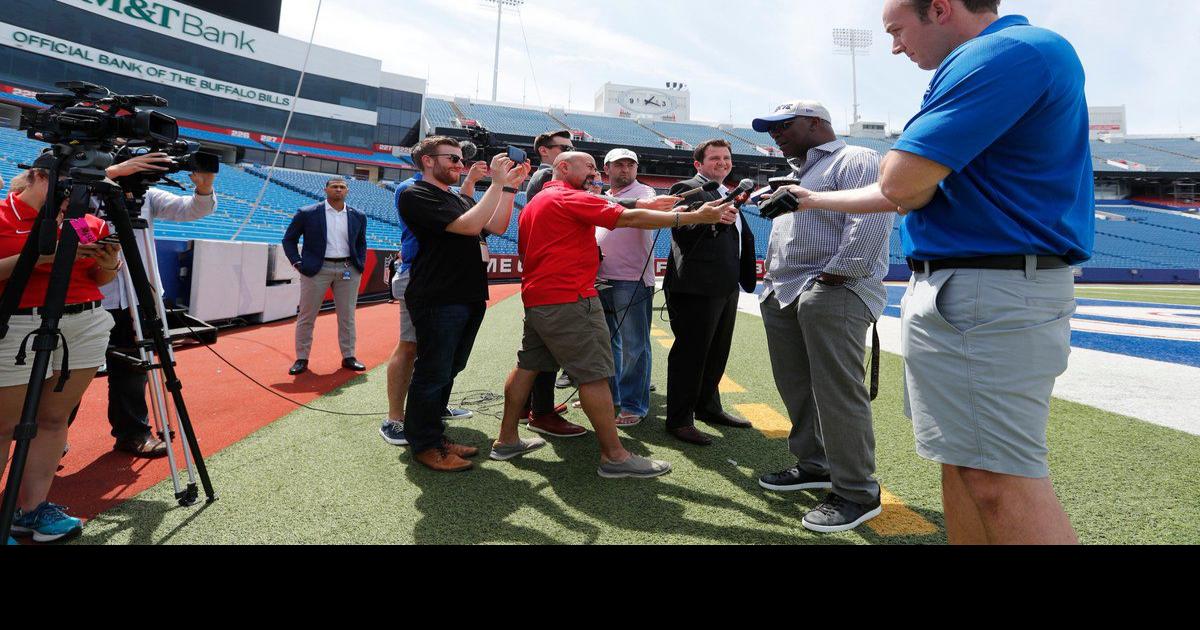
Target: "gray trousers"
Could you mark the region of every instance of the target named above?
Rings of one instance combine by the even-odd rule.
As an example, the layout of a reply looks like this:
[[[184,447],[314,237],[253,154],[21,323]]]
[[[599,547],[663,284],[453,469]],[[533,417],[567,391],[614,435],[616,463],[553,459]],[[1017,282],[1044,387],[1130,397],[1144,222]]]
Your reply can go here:
[[[332,263],[326,262],[320,272],[312,278],[300,275],[301,292],[295,336],[297,360],[308,360],[310,356],[314,326],[327,291],[332,287],[337,314],[339,343],[343,358],[355,358],[355,312],[361,275],[354,267],[347,263]],[[351,280],[342,280],[346,271],[351,273]]]
[[[871,314],[860,298],[845,287],[829,287],[817,284],[789,307],[781,307],[774,294],[761,304],[774,377],[793,426],[789,439],[789,450],[797,457],[799,469],[810,474],[831,476],[834,493],[859,504],[873,504],[880,496],[879,484],[875,479],[875,444],[871,405],[865,379],[866,334],[872,322]]]

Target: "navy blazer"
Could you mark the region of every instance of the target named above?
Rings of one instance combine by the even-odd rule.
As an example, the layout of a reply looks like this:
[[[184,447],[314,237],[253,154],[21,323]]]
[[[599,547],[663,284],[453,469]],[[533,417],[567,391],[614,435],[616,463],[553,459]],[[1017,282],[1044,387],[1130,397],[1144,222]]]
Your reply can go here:
[[[326,248],[327,225],[325,209],[326,203],[322,202],[308,207],[301,208],[293,219],[284,236],[282,243],[286,256],[293,265],[300,264],[300,271],[304,276],[313,277],[321,271],[324,263]],[[365,213],[346,205],[351,264],[362,274],[365,270],[367,246],[366,241],[366,230],[367,218]],[[304,244],[302,256],[298,247],[302,236]]]

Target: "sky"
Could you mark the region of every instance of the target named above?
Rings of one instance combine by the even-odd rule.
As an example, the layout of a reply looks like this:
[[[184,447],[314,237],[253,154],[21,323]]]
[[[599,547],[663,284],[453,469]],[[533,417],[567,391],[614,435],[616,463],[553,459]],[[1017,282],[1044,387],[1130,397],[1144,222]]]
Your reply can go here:
[[[835,54],[831,31],[837,27],[869,29],[874,43],[857,62],[860,115],[865,120],[884,122],[897,132],[917,110],[932,73],[922,71],[905,58],[893,56],[881,20],[882,0],[737,0],[731,3],[708,0],[526,0],[524,7],[503,14],[498,102],[593,111],[596,94],[605,82],[661,88],[669,81],[687,83],[692,93],[692,120],[719,123],[746,123],[785,102],[802,98],[819,100],[829,108],[836,128],[847,129],[852,117],[853,91],[850,56]],[[1129,134],[1200,133],[1200,3],[1188,0],[1002,0],[1001,15],[1020,14],[1065,36],[1077,48],[1088,75],[1087,99],[1092,106],[1126,106]],[[428,79],[428,94],[491,99],[497,12],[482,0],[324,0],[314,40],[318,44],[383,60],[384,71]],[[283,0],[281,34],[308,41],[319,0]]]

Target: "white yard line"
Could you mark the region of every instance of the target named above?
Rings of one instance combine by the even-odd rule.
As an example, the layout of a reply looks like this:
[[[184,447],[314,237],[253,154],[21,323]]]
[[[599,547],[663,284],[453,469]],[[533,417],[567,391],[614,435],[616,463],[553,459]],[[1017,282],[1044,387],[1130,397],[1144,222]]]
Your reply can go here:
[[[1056,381],[1055,397],[1138,419],[1143,421],[1200,436],[1200,397],[1192,384],[1200,383],[1200,368],[1092,350],[1073,348],[1067,372]],[[884,316],[879,325],[882,350],[900,355],[900,319]],[[742,312],[761,317],[756,295],[742,294],[739,307]]]

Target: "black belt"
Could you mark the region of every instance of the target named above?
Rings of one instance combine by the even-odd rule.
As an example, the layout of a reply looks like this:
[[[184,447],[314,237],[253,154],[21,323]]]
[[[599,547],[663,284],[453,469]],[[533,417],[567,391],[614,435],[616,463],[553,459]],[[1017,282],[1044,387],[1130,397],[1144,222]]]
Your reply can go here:
[[[74,315],[97,309],[102,307],[102,302],[98,301],[88,303],[65,305],[62,309],[62,315]],[[27,316],[38,315],[40,311],[45,311],[44,307],[40,308],[32,308],[18,309],[13,313],[16,315]]]
[[[941,270],[950,269],[1018,270],[1026,270],[1026,257],[1021,255],[1012,256],[991,256],[967,258],[954,258],[925,261],[916,260],[911,258],[907,259],[907,263],[910,270],[916,273],[926,273],[926,265],[928,265],[928,273],[934,273]],[[1070,267],[1069,263],[1060,256],[1037,256],[1037,270],[1050,270],[1061,269]]]
[[[348,257],[344,258],[325,258],[323,261],[333,263],[346,263],[351,262],[352,259]]]

